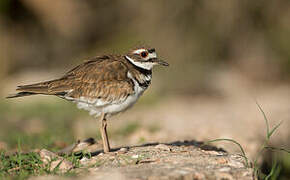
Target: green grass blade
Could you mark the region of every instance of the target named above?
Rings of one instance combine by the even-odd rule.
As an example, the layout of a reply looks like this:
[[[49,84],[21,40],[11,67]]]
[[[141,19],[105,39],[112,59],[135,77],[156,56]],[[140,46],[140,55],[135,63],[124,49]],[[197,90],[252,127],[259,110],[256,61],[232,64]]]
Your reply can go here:
[[[276,169],[273,174],[272,177],[273,180],[277,180],[281,172],[282,167],[281,164],[277,163],[277,165]]]
[[[61,160],[60,161],[54,169],[53,168],[53,173],[56,174],[57,174],[57,173],[59,170],[60,166],[65,159],[64,158]],[[58,160],[57,158],[56,160]]]
[[[205,143],[210,143],[220,141],[228,141],[233,143],[239,146],[240,149],[242,153],[242,155],[244,158],[246,163],[246,167],[249,167],[248,160],[248,159],[243,148],[242,148],[241,144],[240,144],[236,141],[232,139],[223,138],[221,139],[216,139],[208,141]]]
[[[270,178],[273,179],[271,178],[275,173],[276,175],[277,167],[277,163],[276,159],[275,159],[272,165],[271,171],[270,172],[265,178],[265,180],[269,180]]]
[[[22,158],[23,160],[22,155],[21,142],[19,137],[18,139],[18,148],[17,152],[18,150],[17,154],[18,158],[17,159],[19,168],[21,169],[22,167]]]
[[[267,138],[270,139],[271,136],[277,129],[282,123],[284,121],[280,121],[280,123],[279,123],[267,134]]]
[[[267,131],[267,138],[268,140],[269,129],[269,125],[268,120],[265,113],[262,108],[256,100],[256,105],[257,105],[260,111],[263,115],[266,125]]]

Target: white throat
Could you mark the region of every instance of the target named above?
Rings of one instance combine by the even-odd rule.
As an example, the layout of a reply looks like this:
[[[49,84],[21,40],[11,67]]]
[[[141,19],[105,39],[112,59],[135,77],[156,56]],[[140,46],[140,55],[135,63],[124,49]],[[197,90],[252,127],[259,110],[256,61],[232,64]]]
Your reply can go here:
[[[149,62],[144,62],[140,63],[142,62],[137,62],[135,61],[131,58],[127,56],[125,56],[127,60],[128,60],[133,64],[138,67],[143,68],[141,69],[151,70],[153,68],[154,64],[155,63]]]

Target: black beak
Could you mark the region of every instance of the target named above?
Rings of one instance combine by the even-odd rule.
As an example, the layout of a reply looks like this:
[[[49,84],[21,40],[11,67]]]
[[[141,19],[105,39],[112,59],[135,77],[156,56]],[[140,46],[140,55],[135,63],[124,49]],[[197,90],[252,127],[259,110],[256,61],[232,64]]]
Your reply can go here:
[[[151,58],[150,60],[153,62],[155,62],[160,65],[164,66],[168,66],[170,65],[166,62],[157,58]]]

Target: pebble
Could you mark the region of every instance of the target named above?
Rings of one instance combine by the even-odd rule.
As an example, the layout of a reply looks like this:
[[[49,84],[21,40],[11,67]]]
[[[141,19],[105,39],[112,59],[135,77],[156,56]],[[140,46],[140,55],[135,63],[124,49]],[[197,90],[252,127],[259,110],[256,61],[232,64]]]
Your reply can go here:
[[[117,152],[121,153],[125,153],[128,152],[128,148],[122,147],[124,148],[122,148]]]
[[[222,167],[224,168],[220,168],[219,171],[222,172],[228,172],[232,169],[229,167]]]
[[[199,172],[195,172],[193,178],[193,179],[200,180],[205,179],[205,175],[204,174]]]
[[[236,168],[244,168],[245,167],[244,163],[237,160],[231,159],[230,159],[228,163],[228,165]]]
[[[224,153],[220,151],[209,151],[201,150],[207,154],[211,155],[222,156],[224,155]]]
[[[218,164],[224,164],[228,163],[227,159],[223,158],[219,158],[217,161]]]
[[[170,147],[164,144],[159,144],[155,146],[155,148],[166,151],[171,151]]]
[[[59,171],[63,173],[68,171],[73,168],[73,164],[69,161],[63,158],[52,152],[45,149],[42,149],[39,153],[42,161],[43,161],[44,164],[49,164],[50,162],[50,170],[53,171],[57,166],[59,170]]]
[[[139,158],[139,155],[132,155],[134,156],[130,156],[135,159]]]
[[[215,173],[216,177],[217,180],[233,180],[233,176],[227,173],[221,173],[223,172],[219,173]]]

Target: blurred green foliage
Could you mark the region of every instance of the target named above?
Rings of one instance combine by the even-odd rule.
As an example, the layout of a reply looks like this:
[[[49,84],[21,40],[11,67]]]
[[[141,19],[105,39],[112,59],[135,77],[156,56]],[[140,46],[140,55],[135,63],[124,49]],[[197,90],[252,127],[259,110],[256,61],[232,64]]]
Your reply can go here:
[[[53,161],[57,160],[58,159],[53,159],[48,163],[43,163],[39,154],[35,152],[22,153],[21,151],[21,147],[19,147],[18,152],[17,152],[13,154],[7,155],[7,152],[3,151],[0,150],[0,179],[27,179],[32,176],[51,175],[55,175],[60,174],[63,176],[71,177],[76,176],[76,172],[74,172],[68,171],[64,173],[59,170],[58,166],[57,166],[53,169],[50,168]],[[73,165],[73,166],[77,168],[80,167],[79,158],[78,156],[74,155],[70,156],[64,156],[63,158],[66,160],[70,161]]]
[[[25,154],[17,153],[13,155],[9,156],[6,155],[4,151],[0,151],[0,178],[3,179],[25,179],[32,174],[38,174],[38,175],[46,173],[44,172],[49,172],[48,168],[45,168],[42,166],[43,164],[39,156],[39,154],[31,152],[32,153]]]
[[[13,107],[11,104],[4,102],[0,102],[0,120],[1,126],[0,137],[1,141],[8,143],[9,148],[12,149],[17,147],[17,142],[21,141],[24,149],[39,148],[56,148],[54,142],[64,142],[67,144],[71,143],[75,140],[73,133],[73,123],[78,117],[86,115],[86,113],[82,111],[78,111],[72,104],[65,102],[60,101],[52,104],[34,103],[30,105],[17,105],[13,104]],[[46,127],[39,131],[33,132],[28,132],[28,127],[22,126],[25,124],[29,124],[30,119],[35,119],[41,124],[32,124],[28,125],[36,128],[40,128],[36,126],[41,126]]]
[[[81,137],[76,137],[76,128],[81,129],[85,127],[78,127],[78,122],[82,122],[82,118],[88,118],[95,122],[94,118],[89,116],[86,111],[77,109],[73,103],[67,102],[60,99],[56,99],[52,102],[46,103],[42,101],[31,102],[24,105],[21,103],[12,103],[4,101],[0,101],[0,142],[7,144],[7,150],[16,150],[18,146],[18,142],[21,142],[21,146],[23,150],[28,151],[32,149],[39,149],[44,148],[56,151],[75,142],[75,141]],[[156,125],[142,126],[140,122],[136,121],[131,121],[117,128],[109,128],[110,139],[112,140],[117,139],[122,141],[141,128],[146,129],[153,134],[160,128]],[[98,124],[96,121],[95,128],[86,131],[85,135],[94,137],[100,140],[101,136],[98,130]]]
[[[269,151],[262,157],[264,157],[263,162],[261,168],[261,172],[264,174],[269,174],[271,171],[274,165],[276,166],[275,169],[275,171],[273,173],[273,177],[269,178],[272,179],[279,179],[284,180],[289,179],[290,175],[290,154],[285,152],[269,152]],[[265,176],[259,178],[263,179],[265,178]]]

